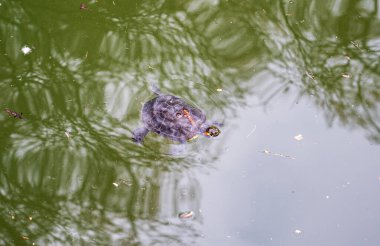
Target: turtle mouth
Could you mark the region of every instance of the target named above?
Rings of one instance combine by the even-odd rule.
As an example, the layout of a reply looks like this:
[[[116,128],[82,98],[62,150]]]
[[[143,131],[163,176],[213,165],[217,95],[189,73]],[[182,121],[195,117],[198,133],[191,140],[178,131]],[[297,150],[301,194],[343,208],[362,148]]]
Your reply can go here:
[[[182,110],[184,117],[188,119],[192,126],[195,126],[195,123],[191,115],[190,116],[190,112],[186,109],[184,109]]]

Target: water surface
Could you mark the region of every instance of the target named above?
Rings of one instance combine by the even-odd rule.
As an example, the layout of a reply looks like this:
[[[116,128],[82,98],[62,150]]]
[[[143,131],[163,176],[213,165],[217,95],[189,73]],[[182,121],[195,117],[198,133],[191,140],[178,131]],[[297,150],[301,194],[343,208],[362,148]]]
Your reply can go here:
[[[379,245],[380,203],[377,192],[380,188],[380,58],[380,1],[217,1],[89,1],[43,1],[1,0],[0,5],[0,119],[0,243],[6,245],[290,245]],[[223,122],[222,133],[217,139],[200,138],[182,147],[150,132],[141,146],[131,142],[132,131],[141,125],[140,112],[143,103],[154,96],[149,87],[153,82],[165,93],[175,94],[202,109],[210,120]],[[24,115],[22,120],[7,116],[6,107]],[[180,212],[193,211],[193,217],[185,221],[178,218]]]

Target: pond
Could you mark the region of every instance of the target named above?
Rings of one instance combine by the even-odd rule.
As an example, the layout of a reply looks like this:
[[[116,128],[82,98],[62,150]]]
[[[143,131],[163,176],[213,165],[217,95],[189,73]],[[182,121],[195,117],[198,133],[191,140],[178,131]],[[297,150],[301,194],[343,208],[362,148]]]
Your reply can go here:
[[[169,1],[165,0],[61,1],[46,1],[0,0],[0,196],[0,245],[227,245],[380,245],[380,197],[380,71],[380,0],[277,1],[211,0]],[[141,116],[142,105],[154,97],[151,86],[156,86],[164,93],[175,95],[203,111],[209,120],[222,123],[220,136],[213,138],[200,137],[185,144],[177,143],[150,132],[140,145],[132,141],[132,132],[142,125]]]

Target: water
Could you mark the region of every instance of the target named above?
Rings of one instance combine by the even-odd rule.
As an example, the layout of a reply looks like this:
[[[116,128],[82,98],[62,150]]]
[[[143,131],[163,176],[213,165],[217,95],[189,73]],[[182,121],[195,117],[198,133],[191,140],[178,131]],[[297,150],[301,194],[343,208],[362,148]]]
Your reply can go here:
[[[0,5],[0,90],[1,120],[0,141],[0,244],[5,245],[357,245],[379,245],[380,201],[376,193],[380,186],[379,146],[380,140],[380,58],[379,1],[92,1],[88,2],[66,1],[2,1]],[[180,96],[203,110],[209,119],[224,123],[221,135],[215,139],[199,138],[183,147],[152,133],[148,134],[142,146],[131,142],[131,132],[141,125],[140,112],[142,103],[154,97],[148,86],[156,83],[162,91]],[[7,116],[6,107],[24,116],[22,120]],[[191,212],[190,218],[180,219],[183,212]],[[293,138],[301,134],[303,138],[299,140]]]

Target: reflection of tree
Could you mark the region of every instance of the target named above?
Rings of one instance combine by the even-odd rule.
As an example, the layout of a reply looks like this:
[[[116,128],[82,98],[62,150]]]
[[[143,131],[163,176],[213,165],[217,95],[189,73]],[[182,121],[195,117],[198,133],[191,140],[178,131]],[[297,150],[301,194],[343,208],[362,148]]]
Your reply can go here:
[[[3,211],[3,218],[9,219],[3,222],[10,231],[2,231],[2,238],[19,239],[22,234],[50,243],[54,242],[87,239],[102,242],[112,241],[119,233],[122,241],[133,237],[135,241],[149,240],[139,236],[150,233],[157,234],[153,241],[170,236],[160,227],[170,227],[181,235],[194,233],[192,229],[180,223],[176,225],[165,224],[167,217],[162,220],[156,219],[159,199],[163,193],[176,192],[172,190],[160,190],[166,186],[161,183],[174,181],[163,178],[165,168],[175,173],[175,169],[185,169],[188,163],[184,162],[182,167],[174,166],[174,158],[161,156],[156,152],[141,148],[131,143],[129,139],[116,134],[118,129],[110,129],[104,118],[102,125],[84,120],[67,120],[67,123],[46,119],[37,124],[35,119],[28,119],[14,124],[14,121],[6,121],[6,129],[13,133],[7,138],[11,140],[0,147],[3,151],[1,181],[3,189],[1,194]],[[73,128],[70,139],[66,139],[64,125],[69,125]],[[148,232],[145,228],[151,219],[156,226]],[[10,220],[12,212],[16,214],[16,220]],[[96,229],[104,227],[104,234]],[[26,220],[30,216],[34,217],[33,221]],[[163,202],[178,202],[177,199]],[[173,240],[179,240],[173,233]],[[171,217],[177,218],[172,211]],[[113,183],[121,187],[116,189]],[[117,225],[116,220],[122,223]],[[17,228],[23,228],[20,232]]]
[[[336,1],[318,2],[314,1],[314,5],[307,6],[302,3],[289,7],[281,5],[282,15],[278,18],[285,21],[289,36],[281,51],[285,55],[273,62],[272,71],[286,82],[290,82],[300,87],[300,96],[310,96],[325,114],[327,121],[331,124],[335,121],[352,128],[360,127],[365,130],[371,140],[380,143],[379,107],[380,95],[379,91],[380,86],[378,82],[380,73],[379,50],[377,44],[380,32],[379,21],[374,18],[377,14],[377,1],[365,3],[361,1],[344,1],[334,8],[328,8]],[[316,7],[320,11],[315,11]]]
[[[152,140],[145,148],[135,145],[129,138],[131,130],[130,121],[138,122],[140,102],[133,102],[120,113],[129,117],[118,117],[114,112],[120,102],[113,100],[114,94],[107,94],[108,89],[116,88],[117,99],[125,100],[120,90],[138,91],[144,81],[148,82],[149,76],[156,76],[159,72],[145,73],[149,66],[154,66],[163,71],[153,60],[164,58],[141,53],[140,44],[146,48],[155,35],[148,36],[148,31],[153,27],[149,24],[150,18],[132,19],[123,20],[122,24],[131,24],[130,39],[119,32],[92,36],[91,39],[103,41],[82,45],[88,41],[77,37],[94,34],[74,26],[70,29],[65,22],[69,22],[68,18],[54,19],[52,26],[48,25],[21,3],[12,2],[7,5],[8,15],[14,14],[23,18],[31,30],[39,30],[33,34],[21,28],[26,23],[12,23],[6,14],[1,16],[1,40],[9,40],[9,33],[18,31],[15,42],[2,43],[0,50],[8,55],[1,57],[1,94],[6,106],[22,110],[27,119],[19,122],[2,116],[3,131],[0,149],[2,158],[0,175],[2,210],[0,235],[2,244],[36,242],[46,244],[57,243],[68,244],[80,242],[92,242],[104,244],[111,242],[152,245],[170,242],[177,244],[191,243],[199,235],[196,227],[201,217],[197,215],[191,223],[182,223],[177,217],[179,206],[173,206],[169,212],[161,204],[176,204],[182,202],[176,194],[176,186],[168,186],[164,183],[174,183],[195,164],[191,155],[184,158],[163,155],[161,150],[167,148]],[[24,58],[18,53],[26,34],[32,35],[35,41],[32,54]],[[194,198],[186,203],[192,211],[198,209],[200,187],[192,180],[187,186],[195,188]],[[173,47],[167,50],[159,50],[160,45],[154,44],[161,54],[179,58],[175,51],[184,47],[185,43],[180,47]],[[117,40],[130,40],[131,56],[125,55],[118,49],[123,47]],[[51,15],[54,10],[46,6],[45,10]],[[165,19],[158,15],[154,18],[165,23]],[[163,199],[164,194],[171,194],[168,201]],[[103,102],[113,102],[114,109]],[[24,234],[30,241],[21,238]],[[67,39],[67,31],[72,38]],[[165,38],[169,40],[170,32]],[[174,175],[167,176],[168,171]],[[107,18],[112,15],[106,12]],[[173,37],[180,33],[172,33]]]
[[[207,141],[200,143],[208,146],[200,148],[195,144],[188,148],[199,148],[195,152],[183,157],[165,155],[168,145],[152,134],[143,148],[132,143],[129,138],[131,129],[138,126],[141,105],[151,94],[147,89],[150,82],[157,82],[163,91],[172,92],[202,107],[213,118],[232,117],[236,108],[242,106],[249,93],[255,96],[265,96],[268,100],[295,85],[303,96],[312,95],[317,105],[323,109],[329,122],[337,118],[343,124],[363,128],[374,140],[379,141],[378,111],[379,91],[379,62],[375,44],[378,35],[376,13],[367,9],[361,1],[347,1],[339,8],[362,14],[359,22],[325,9],[335,1],[285,4],[268,1],[193,1],[177,4],[167,1],[116,2],[117,8],[109,1],[100,1],[89,6],[88,11],[79,11],[79,6],[69,6],[66,2],[48,3],[10,1],[1,8],[0,23],[0,57],[0,92],[3,106],[24,112],[27,120],[19,121],[1,116],[2,128],[0,145],[1,163],[0,181],[1,217],[0,243],[12,244],[24,234],[41,243],[59,243],[64,244],[91,242],[104,245],[110,242],[150,245],[163,244],[170,241],[176,244],[190,244],[198,235],[199,214],[191,223],[183,223],[176,219],[176,213],[184,209],[199,211],[200,188],[190,171],[196,165],[209,165],[222,152]],[[252,78],[268,71],[283,79],[278,83],[266,81],[256,84],[251,83]],[[22,56],[19,51],[24,42],[32,44],[33,52],[28,56]],[[183,181],[191,192],[191,198],[183,196],[179,188]],[[310,11],[317,6],[319,11],[311,16]],[[223,93],[216,92],[216,88],[223,88]],[[334,29],[324,29],[327,25]]]

